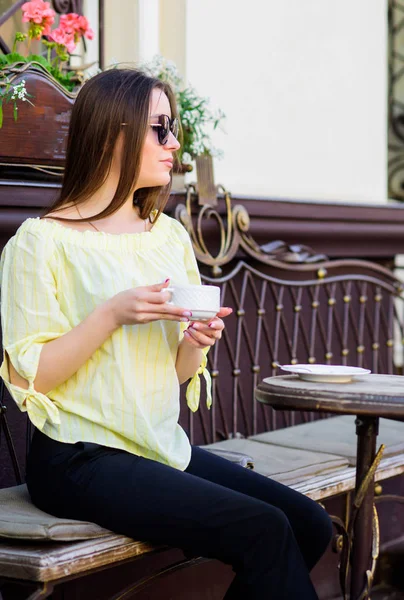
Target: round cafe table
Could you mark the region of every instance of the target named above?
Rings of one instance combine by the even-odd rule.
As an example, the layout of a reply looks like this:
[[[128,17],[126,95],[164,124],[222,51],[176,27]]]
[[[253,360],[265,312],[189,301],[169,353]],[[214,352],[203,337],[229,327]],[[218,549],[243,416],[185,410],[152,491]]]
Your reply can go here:
[[[376,441],[378,433],[378,423],[380,417],[404,420],[404,380],[403,376],[370,374],[365,376],[356,377],[349,383],[323,383],[303,381],[296,375],[277,376],[264,379],[255,390],[255,396],[257,400],[276,409],[322,412],[347,415],[351,414],[356,415],[357,453],[355,496],[359,498],[355,520],[353,524],[350,599],[355,600],[369,598],[367,574],[371,560],[373,515],[374,507],[374,475],[380,456],[376,457]]]

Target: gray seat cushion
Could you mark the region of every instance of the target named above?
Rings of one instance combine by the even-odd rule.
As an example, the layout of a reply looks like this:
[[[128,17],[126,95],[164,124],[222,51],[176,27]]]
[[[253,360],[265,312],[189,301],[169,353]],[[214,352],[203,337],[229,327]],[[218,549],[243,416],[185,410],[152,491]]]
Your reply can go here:
[[[302,481],[308,477],[313,477],[322,474],[332,472],[348,465],[348,459],[343,456],[292,449],[285,447],[262,443],[248,439],[231,439],[211,444],[203,447],[211,451],[224,450],[252,456],[255,471],[266,476],[288,485],[292,485]]]
[[[57,518],[46,513],[37,508],[31,501],[26,485],[0,489],[0,538],[24,540],[59,541],[72,541],[98,538],[111,535],[111,532],[93,523],[75,520]],[[224,452],[218,449],[213,452],[245,467],[252,467],[252,459],[240,453],[234,452]]]
[[[49,541],[70,541],[83,540],[103,537],[111,534],[111,532],[93,523],[59,518],[50,515],[37,508],[32,504],[26,485],[22,485],[0,490],[0,538]]]
[[[210,446],[202,446],[202,448],[214,454],[239,465],[246,468],[254,469],[254,463],[253,458],[240,452],[239,452],[217,448]]]
[[[85,575],[86,571],[104,567],[109,565],[113,566],[122,561],[127,561],[163,548],[111,533],[103,537],[87,540],[73,541],[69,543],[63,542],[36,541],[35,543],[27,541],[0,540],[0,577],[42,582],[60,580],[80,573]]]

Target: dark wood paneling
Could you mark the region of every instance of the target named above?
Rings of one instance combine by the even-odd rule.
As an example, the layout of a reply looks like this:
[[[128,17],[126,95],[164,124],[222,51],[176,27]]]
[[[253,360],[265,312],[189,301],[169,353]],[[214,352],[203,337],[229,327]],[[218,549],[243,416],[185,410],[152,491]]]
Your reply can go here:
[[[233,195],[233,204],[244,204],[250,216],[250,231],[259,244],[264,244],[277,239],[310,246],[317,252],[326,254],[332,258],[342,257],[363,258],[386,261],[391,259],[397,254],[404,254],[404,205],[364,205],[327,202],[323,204],[305,201],[256,198]],[[43,209],[50,205],[57,194],[60,187],[59,183],[44,183],[0,179],[0,244],[9,236],[11,236],[25,218],[39,215]],[[185,202],[185,194],[173,192],[168,203],[166,213],[173,214],[176,204]],[[218,238],[217,226],[213,220],[204,224],[206,240]],[[220,213],[225,214],[224,202],[219,200]]]

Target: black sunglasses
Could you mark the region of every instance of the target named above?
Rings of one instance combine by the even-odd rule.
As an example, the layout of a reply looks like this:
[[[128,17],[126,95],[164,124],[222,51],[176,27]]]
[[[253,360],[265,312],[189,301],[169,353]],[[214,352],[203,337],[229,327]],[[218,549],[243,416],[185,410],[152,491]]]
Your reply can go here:
[[[157,128],[158,141],[161,145],[165,145],[168,140],[170,131],[177,140],[179,129],[179,123],[177,118],[170,119],[167,115],[162,114],[158,116],[158,122],[149,124],[154,128]]]

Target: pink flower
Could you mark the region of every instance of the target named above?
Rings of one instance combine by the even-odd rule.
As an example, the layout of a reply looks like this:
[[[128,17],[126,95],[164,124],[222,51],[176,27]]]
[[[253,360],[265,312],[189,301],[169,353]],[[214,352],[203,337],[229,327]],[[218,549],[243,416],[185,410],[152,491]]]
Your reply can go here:
[[[94,32],[90,26],[89,25],[88,19],[84,16],[80,16],[79,19],[80,28],[83,36],[84,36],[91,41],[94,37]]]
[[[69,30],[60,26],[52,30],[49,35],[50,39],[51,39],[58,44],[65,46],[68,52],[71,53],[75,50],[76,46],[74,34],[73,30]]]
[[[75,36],[75,41],[78,42],[81,37],[84,36],[88,39],[93,39],[94,33],[90,26],[87,18],[81,15],[74,13],[69,13],[60,17],[60,26],[70,30],[71,28],[74,32]]]
[[[50,3],[42,0],[34,0],[24,3],[22,6],[23,15],[22,22],[29,22],[33,25],[32,30],[33,28],[34,38],[40,39],[41,35],[49,35],[53,23],[55,18],[55,11],[50,8]]]

